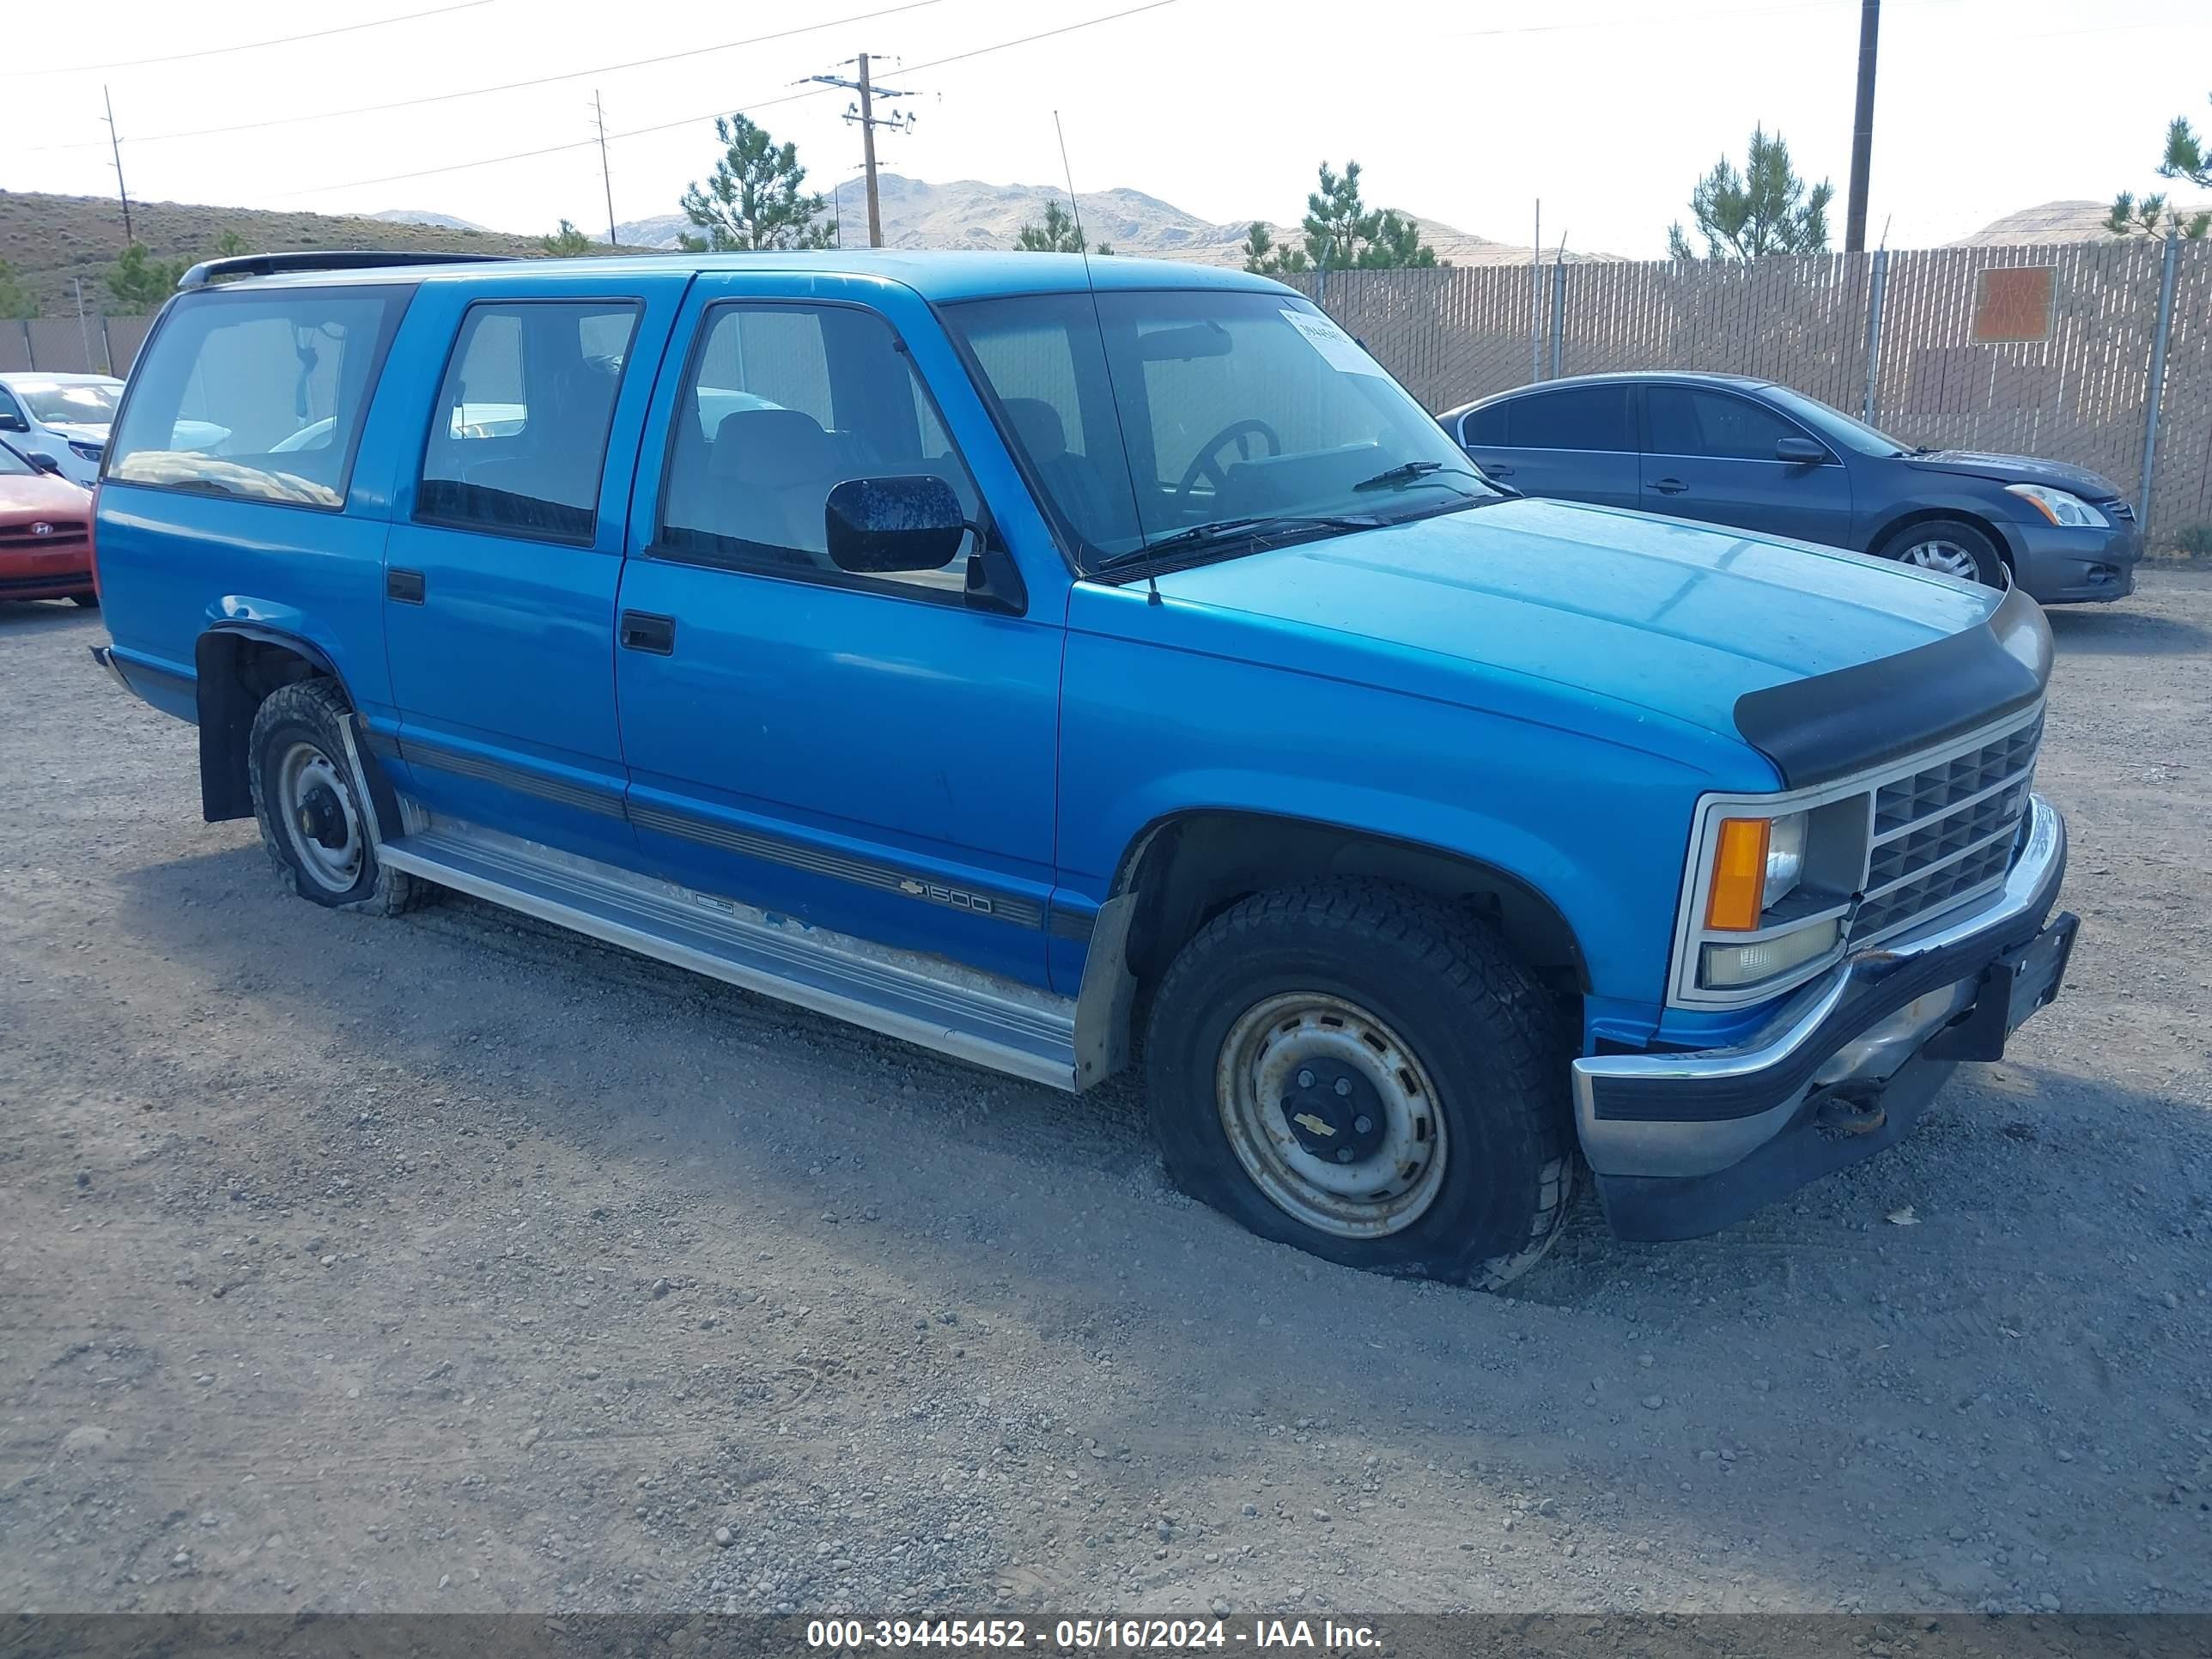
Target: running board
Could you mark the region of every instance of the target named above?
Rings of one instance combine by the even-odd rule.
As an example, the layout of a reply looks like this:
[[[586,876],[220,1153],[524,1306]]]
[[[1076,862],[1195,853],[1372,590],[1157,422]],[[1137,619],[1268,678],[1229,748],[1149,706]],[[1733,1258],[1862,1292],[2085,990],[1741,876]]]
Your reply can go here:
[[[1075,1002],[933,957],[887,948],[765,914],[760,910],[457,821],[435,817],[416,833],[381,843],[378,854],[389,866],[662,961],[1000,1072],[1070,1091],[1076,1090]]]

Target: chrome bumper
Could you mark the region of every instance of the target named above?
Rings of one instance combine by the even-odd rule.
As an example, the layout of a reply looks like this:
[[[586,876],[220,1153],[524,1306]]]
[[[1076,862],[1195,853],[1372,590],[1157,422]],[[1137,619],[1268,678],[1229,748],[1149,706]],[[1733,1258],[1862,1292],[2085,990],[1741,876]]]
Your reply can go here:
[[[1966,914],[1850,957],[1826,976],[1798,990],[1749,1041],[1734,1048],[1687,1053],[1593,1056],[1573,1062],[1573,1093],[1582,1149],[1596,1176],[1680,1179],[1708,1176],[1737,1164],[1796,1123],[1808,1095],[1817,1089],[1877,1089],[1933,1045],[1938,1035],[1973,1009],[1990,983],[1989,971],[2036,941],[2057,896],[2067,854],[2063,819],[2046,801],[2033,796],[2024,845],[1998,895]],[[1998,1038],[2040,1003],[1997,1011]],[[2069,921],[2051,983],[2053,994],[2071,935]]]

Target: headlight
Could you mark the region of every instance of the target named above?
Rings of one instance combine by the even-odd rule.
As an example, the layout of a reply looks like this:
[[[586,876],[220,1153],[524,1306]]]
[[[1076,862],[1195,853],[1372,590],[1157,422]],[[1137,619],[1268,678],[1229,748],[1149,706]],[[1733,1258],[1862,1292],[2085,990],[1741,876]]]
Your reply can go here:
[[[1705,926],[1713,931],[1750,932],[1759,928],[1764,913],[1796,888],[1803,874],[1808,814],[1797,812],[1774,817],[1731,817],[1720,820],[1706,902]]]
[[[2103,528],[2110,525],[2104,513],[2069,492],[2043,485],[2029,483],[2014,483],[2005,486],[2006,491],[2029,502],[2053,525],[2063,527]]]
[[[103,452],[103,445],[72,440],[68,442],[69,448],[80,458],[88,462],[96,463],[100,460]]]

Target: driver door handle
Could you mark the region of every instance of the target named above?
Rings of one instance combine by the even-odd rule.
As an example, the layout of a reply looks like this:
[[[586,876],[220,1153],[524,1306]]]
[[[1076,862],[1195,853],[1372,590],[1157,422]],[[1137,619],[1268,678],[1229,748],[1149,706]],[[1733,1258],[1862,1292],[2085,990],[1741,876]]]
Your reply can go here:
[[[1689,487],[1680,480],[1670,477],[1656,481],[1650,485],[1650,489],[1664,495],[1676,495],[1686,492]]]
[[[676,624],[672,617],[625,610],[620,616],[618,641],[622,648],[661,655],[673,655]]]

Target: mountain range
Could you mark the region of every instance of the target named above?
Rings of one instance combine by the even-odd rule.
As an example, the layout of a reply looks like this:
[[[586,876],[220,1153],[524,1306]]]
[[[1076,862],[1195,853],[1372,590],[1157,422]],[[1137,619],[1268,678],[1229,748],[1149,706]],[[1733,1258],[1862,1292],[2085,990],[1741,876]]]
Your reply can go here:
[[[878,198],[884,240],[890,246],[976,249],[1010,248],[1024,225],[1042,222],[1047,204],[1068,199],[1060,187],[1023,185],[998,185],[971,179],[938,184],[891,173],[878,173]],[[1152,195],[1125,187],[1077,195],[1085,234],[1094,242],[1125,253],[1230,265],[1240,264],[1251,219],[1212,223]],[[1528,262],[1531,250],[1472,234],[1436,220],[1414,216],[1439,259],[1457,264]],[[624,245],[673,248],[690,222],[680,212],[620,222],[615,229]],[[866,242],[866,198],[863,181],[854,178],[827,194],[846,243],[861,246]],[[1278,244],[1297,246],[1303,235],[1297,227],[1269,226]],[[1568,251],[1567,260],[1609,258]]]

